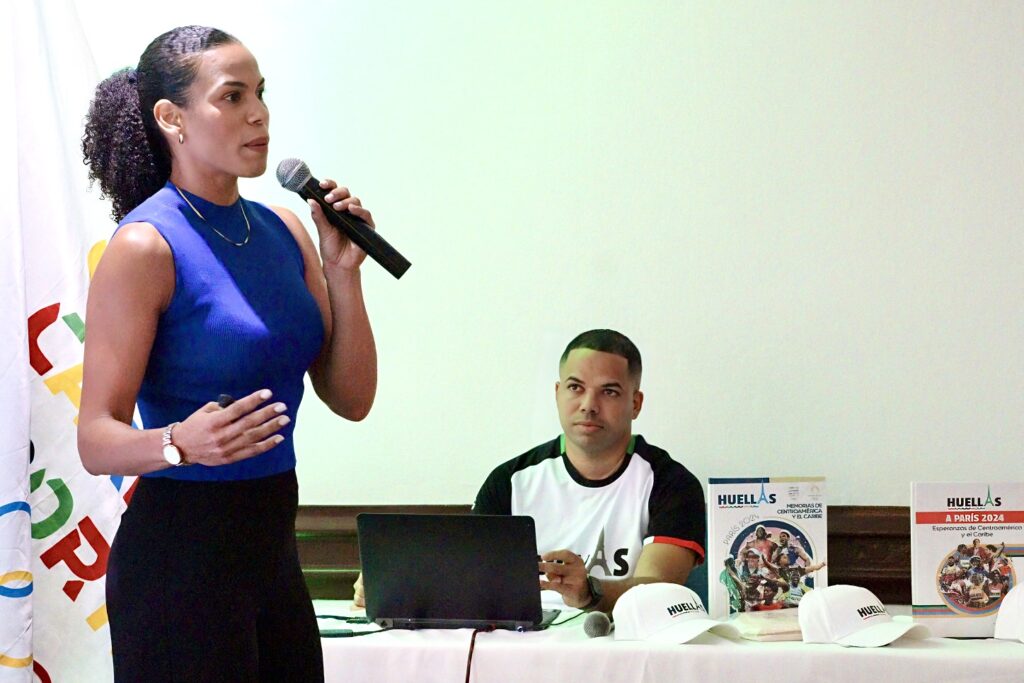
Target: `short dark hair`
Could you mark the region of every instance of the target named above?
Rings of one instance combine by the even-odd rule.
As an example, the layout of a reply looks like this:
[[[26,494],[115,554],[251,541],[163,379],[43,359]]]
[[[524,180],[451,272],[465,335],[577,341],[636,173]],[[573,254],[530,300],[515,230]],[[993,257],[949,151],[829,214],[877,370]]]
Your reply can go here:
[[[628,337],[616,331],[608,329],[594,329],[579,334],[568,344],[560,359],[559,367],[563,366],[572,351],[578,349],[585,349],[609,353],[620,356],[626,359],[629,374],[639,387],[642,370],[642,364],[639,350]]]
[[[82,142],[83,160],[89,167],[90,180],[99,182],[102,194],[112,200],[112,217],[118,221],[164,185],[171,173],[171,152],[153,116],[153,106],[161,99],[167,99],[180,106],[188,105],[188,90],[196,77],[203,52],[225,44],[238,43],[237,39],[222,30],[203,26],[182,26],[162,34],[152,41],[142,54],[137,67],[119,70],[98,85],[87,118]]]

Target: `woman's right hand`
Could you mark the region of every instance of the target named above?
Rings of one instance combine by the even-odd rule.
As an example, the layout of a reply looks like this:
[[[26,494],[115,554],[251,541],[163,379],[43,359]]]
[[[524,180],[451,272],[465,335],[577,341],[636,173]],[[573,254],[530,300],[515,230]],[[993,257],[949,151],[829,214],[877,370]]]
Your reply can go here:
[[[259,407],[272,397],[270,389],[262,389],[236,401],[226,408],[222,408],[215,402],[208,403],[173,428],[172,440],[187,463],[214,466],[235,462],[264,453],[283,441],[284,437],[275,433],[290,423],[290,417],[281,414],[287,410],[287,405],[279,402]]]

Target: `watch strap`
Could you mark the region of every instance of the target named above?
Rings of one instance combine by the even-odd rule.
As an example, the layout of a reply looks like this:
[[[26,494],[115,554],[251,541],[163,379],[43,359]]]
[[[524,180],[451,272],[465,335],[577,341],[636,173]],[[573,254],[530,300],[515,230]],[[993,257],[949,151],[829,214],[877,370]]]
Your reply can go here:
[[[174,445],[172,439],[172,432],[173,428],[179,424],[179,422],[174,422],[166,426],[162,434],[162,447],[170,445]]]
[[[591,596],[591,600],[582,609],[585,611],[589,611],[596,608],[603,598],[603,591],[599,579],[589,574],[588,573],[587,578],[588,589],[589,589]]]

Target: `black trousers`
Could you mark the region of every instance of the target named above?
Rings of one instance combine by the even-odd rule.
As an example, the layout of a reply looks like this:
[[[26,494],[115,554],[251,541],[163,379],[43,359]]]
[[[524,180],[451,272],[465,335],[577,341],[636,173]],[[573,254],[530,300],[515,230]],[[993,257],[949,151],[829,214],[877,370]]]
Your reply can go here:
[[[143,478],[136,489],[113,542],[109,558],[106,587],[115,676],[117,683],[272,681],[322,683],[324,674],[320,640],[312,605],[300,570],[295,539],[295,519],[298,498],[295,474],[291,471],[262,479],[226,482],[192,482]]]

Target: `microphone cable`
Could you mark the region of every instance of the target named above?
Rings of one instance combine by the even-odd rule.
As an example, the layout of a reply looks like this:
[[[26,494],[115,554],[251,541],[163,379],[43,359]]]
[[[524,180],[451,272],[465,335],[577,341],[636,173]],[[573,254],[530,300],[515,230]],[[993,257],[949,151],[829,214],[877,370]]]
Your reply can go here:
[[[549,627],[559,626],[570,622],[588,613],[584,611],[580,611],[575,614],[560,621],[556,621],[551,623]]]
[[[493,625],[488,627],[474,629],[471,636],[470,646],[468,651],[465,683],[469,683],[470,679],[472,661],[475,649],[476,636],[480,633],[492,632],[496,629]],[[555,626],[567,623],[576,619],[586,613],[581,611],[576,614],[561,621],[551,623],[549,626]]]
[[[486,626],[488,627],[478,628],[473,630],[468,653],[466,670],[465,683],[469,683],[470,679],[472,661],[475,648],[475,642],[478,634],[484,632],[491,632],[495,630],[495,626]]]

